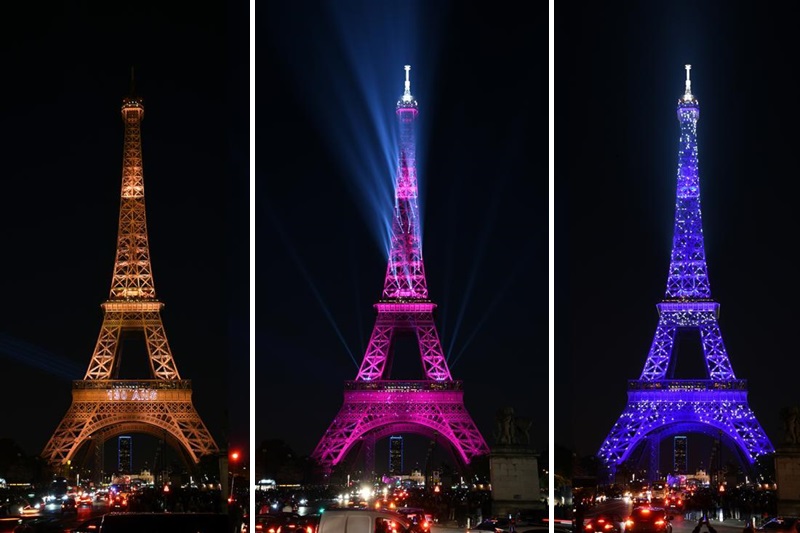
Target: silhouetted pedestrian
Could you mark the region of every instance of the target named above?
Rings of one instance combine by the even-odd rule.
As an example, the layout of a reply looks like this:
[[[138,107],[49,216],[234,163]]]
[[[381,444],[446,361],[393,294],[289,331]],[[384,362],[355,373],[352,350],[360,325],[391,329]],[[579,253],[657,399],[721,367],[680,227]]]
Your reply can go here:
[[[709,533],[717,533],[715,528],[711,525],[707,517],[707,516],[703,515],[699,520],[697,524],[691,533],[699,533],[703,525],[706,526]]]

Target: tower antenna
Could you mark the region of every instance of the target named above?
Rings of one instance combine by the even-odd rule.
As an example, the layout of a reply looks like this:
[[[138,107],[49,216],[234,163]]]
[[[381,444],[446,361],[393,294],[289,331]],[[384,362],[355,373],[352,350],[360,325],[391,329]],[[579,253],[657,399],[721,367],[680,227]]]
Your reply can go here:
[[[691,67],[690,63],[685,65],[686,73],[685,88],[685,92],[683,100],[688,102],[694,99],[694,98],[691,92],[691,86],[690,73]]]
[[[404,65],[405,72],[404,93],[401,99],[402,103],[411,103],[414,99],[411,93],[410,86],[410,73],[411,65]]]

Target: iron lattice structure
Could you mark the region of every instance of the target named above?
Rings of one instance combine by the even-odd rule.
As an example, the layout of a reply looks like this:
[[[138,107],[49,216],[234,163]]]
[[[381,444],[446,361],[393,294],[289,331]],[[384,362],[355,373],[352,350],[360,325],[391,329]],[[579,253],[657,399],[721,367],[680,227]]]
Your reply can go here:
[[[747,382],[735,377],[720,331],[718,322],[719,304],[712,299],[705,256],[700,203],[700,182],[698,168],[697,123],[699,116],[699,103],[691,92],[690,65],[686,65],[685,94],[679,99],[677,113],[681,131],[677,175],[677,191],[673,243],[665,299],[657,305],[659,320],[651,347],[639,380],[629,380],[627,406],[600,448],[598,456],[613,478],[616,468],[626,460],[637,446],[647,440],[652,444],[665,437],[691,431],[724,438],[729,447],[739,452],[744,464],[752,466],[759,456],[775,450],[747,403]],[[688,380],[670,379],[675,366],[671,364],[677,333],[684,330],[698,331],[707,373],[706,379]]]
[[[643,441],[657,442],[664,437],[690,431],[722,437],[751,467],[759,456],[775,451],[747,402],[747,381],[735,378],[718,323],[719,304],[712,299],[703,241],[703,228],[700,207],[700,176],[698,171],[697,122],[700,115],[699,103],[691,93],[690,65],[686,65],[686,91],[678,101],[678,117],[681,133],[679,150],[674,232],[665,300],[657,305],[660,318],[640,379],[628,381],[628,404],[601,446],[598,456],[613,478],[615,471]],[[670,373],[675,369],[670,365],[677,333],[684,330],[699,331],[707,374],[706,379],[688,380],[671,379]]]
[[[418,114],[418,103],[411,94],[409,76],[410,66],[406,66],[405,92],[395,107],[400,127],[398,168],[395,179],[395,202],[391,233],[391,244],[381,301],[376,304],[377,317],[366,352],[355,380],[345,383],[344,404],[313,452],[312,457],[328,474],[357,442],[376,439],[403,432],[414,432],[433,438],[442,437],[451,444],[458,457],[466,466],[477,456],[488,453],[488,446],[464,406],[462,382],[452,379],[441,345],[433,316],[436,305],[429,300],[422,253],[415,157],[414,123]],[[399,334],[415,334],[418,343],[425,379],[398,381],[390,378],[394,342]]]
[[[99,336],[84,379],[73,381],[72,404],[42,452],[42,457],[54,466],[67,464],[84,444],[91,441],[98,445],[118,435],[135,432],[149,434],[166,441],[184,453],[184,458],[197,464],[203,455],[216,453],[220,450],[192,404],[190,380],[181,379],[167,340],[161,317],[162,302],[157,301],[151,266],[146,220],[141,139],[141,123],[144,112],[143,101],[132,94],[123,99],[124,144],[120,210],[117,249],[109,299],[101,305],[104,316]],[[121,342],[123,333],[140,332],[146,344],[152,380],[119,380]]]

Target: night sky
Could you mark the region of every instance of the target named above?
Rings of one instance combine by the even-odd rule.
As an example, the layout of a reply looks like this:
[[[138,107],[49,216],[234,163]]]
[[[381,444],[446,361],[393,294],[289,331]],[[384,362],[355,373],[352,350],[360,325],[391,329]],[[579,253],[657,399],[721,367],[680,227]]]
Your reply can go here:
[[[228,2],[88,3],[64,1],[49,7],[19,4],[2,31],[3,97],[0,130],[2,153],[3,201],[0,210],[4,253],[0,315],[0,360],[4,414],[0,437],[14,439],[29,456],[39,454],[71,404],[71,380],[84,378],[103,319],[100,304],[108,298],[115,255],[120,198],[123,134],[120,106],[129,89],[132,66],[137,93],[144,98],[145,112],[142,128],[145,191],[150,250],[156,294],[165,305],[161,317],[180,376],[193,382],[193,404],[221,449],[230,444],[246,449],[248,436],[247,374],[249,297],[248,284],[248,133],[248,2]],[[143,345],[123,346],[121,379],[148,378]],[[153,458],[134,441],[134,468]]]
[[[700,187],[705,246],[712,296],[720,305],[719,326],[736,377],[748,380],[748,402],[775,447],[784,439],[780,408],[800,403],[795,380],[800,368],[794,343],[799,295],[794,246],[798,226],[792,182],[796,167],[796,125],[799,111],[795,88],[792,52],[796,30],[785,7],[776,4],[764,9],[719,1],[681,2],[617,2],[613,7],[585,2],[562,3],[555,19],[555,379],[555,443],[584,456],[596,453],[626,405],[627,379],[639,379],[658,323],[656,305],[664,297],[673,232],[679,128],[676,100],[684,93],[685,64],[691,64],[692,91],[701,106],[698,127]],[[700,360],[692,361],[688,356],[679,360],[677,377],[704,377]],[[708,464],[706,452],[693,452],[690,436],[689,465]]]
[[[344,382],[355,378],[377,314],[372,306],[380,299],[386,267],[386,248],[379,237],[392,203],[389,197],[371,192],[394,179],[395,104],[403,92],[404,64],[410,64],[411,92],[420,104],[417,125],[417,164],[423,220],[423,252],[430,297],[438,306],[434,314],[453,377],[464,381],[465,406],[491,446],[497,409],[511,405],[518,416],[531,418],[533,446],[543,453],[548,445],[548,191],[543,140],[534,143],[535,122],[544,120],[545,68],[535,60],[544,58],[544,17],[531,17],[516,3],[404,2],[349,1],[295,3],[259,2],[256,14],[256,232],[257,236],[255,446],[267,439],[282,439],[300,456],[310,455],[343,403]],[[415,342],[399,346],[392,378],[421,378],[421,364]],[[407,466],[422,460],[419,455],[406,457]]]

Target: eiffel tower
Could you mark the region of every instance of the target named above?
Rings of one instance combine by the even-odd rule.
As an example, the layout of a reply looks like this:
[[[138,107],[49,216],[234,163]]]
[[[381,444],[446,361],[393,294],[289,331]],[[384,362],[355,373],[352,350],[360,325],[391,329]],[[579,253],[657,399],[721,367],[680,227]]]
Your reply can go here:
[[[377,317],[366,352],[355,380],[345,382],[344,404],[311,455],[327,476],[357,442],[374,443],[377,439],[399,433],[417,433],[433,439],[442,438],[450,443],[457,457],[466,466],[477,456],[487,454],[488,446],[464,406],[462,382],[452,379],[441,345],[433,317],[435,306],[429,298],[423,262],[417,196],[414,125],[419,107],[410,90],[410,66],[406,65],[405,90],[396,107],[400,130],[400,150],[395,182],[395,202],[391,234],[391,245],[381,301],[376,304]],[[404,334],[416,335],[425,380],[391,380],[390,374],[396,338]]]
[[[85,444],[90,443],[96,452],[109,439],[122,434],[145,433],[166,441],[181,452],[187,464],[198,463],[202,456],[220,451],[192,404],[191,380],[181,379],[169,346],[160,314],[163,304],[157,299],[152,274],[146,221],[141,138],[141,123],[144,113],[143,100],[135,95],[132,75],[130,95],[124,98],[121,110],[124,127],[123,163],[117,248],[109,299],[101,304],[104,316],[98,339],[84,379],[72,381],[72,404],[40,455],[55,469],[69,464]],[[142,334],[147,349],[151,379],[120,380],[121,339],[130,332]]]
[[[699,103],[691,92],[690,65],[686,65],[685,93],[678,101],[677,114],[681,130],[677,177],[677,194],[673,243],[665,299],[657,305],[659,319],[654,338],[640,378],[628,382],[628,404],[611,430],[597,454],[612,480],[617,467],[626,461],[639,444],[648,443],[654,450],[664,437],[692,432],[702,433],[714,438],[722,438],[727,447],[738,452],[744,466],[752,468],[758,456],[775,451],[748,404],[746,380],[736,378],[725,348],[718,323],[719,304],[712,299],[705,256],[700,204],[700,187],[696,128],[699,115]],[[705,379],[672,379],[675,368],[673,352],[677,335],[686,331],[699,333],[707,374]],[[657,469],[657,456],[651,453],[651,478]]]

